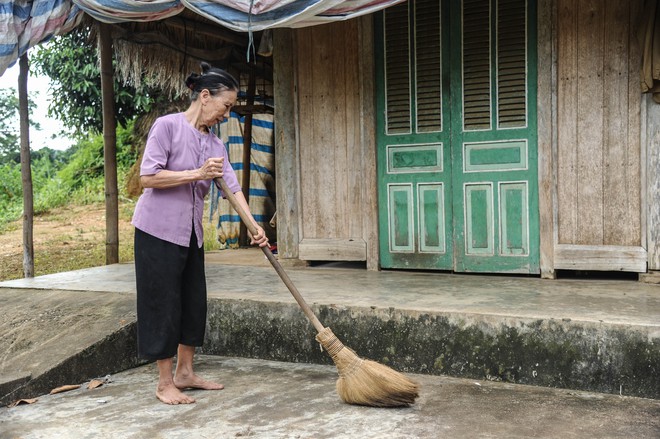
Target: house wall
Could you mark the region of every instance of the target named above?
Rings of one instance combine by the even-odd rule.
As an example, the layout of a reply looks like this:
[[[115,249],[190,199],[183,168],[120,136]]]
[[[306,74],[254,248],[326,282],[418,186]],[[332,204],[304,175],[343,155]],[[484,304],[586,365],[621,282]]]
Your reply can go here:
[[[538,6],[538,139],[539,167],[540,261],[542,277],[553,278],[557,269],[643,271],[660,269],[660,196],[659,107],[640,93],[639,85],[640,53],[635,30],[643,0],[613,1],[540,0]],[[297,30],[277,29],[274,33],[278,207],[278,249],[282,260],[366,260],[368,268],[378,269],[377,224],[373,89],[373,35],[371,16],[354,20]]]
[[[294,120],[293,124],[278,123],[276,128],[278,192],[278,248],[281,258],[297,259],[306,261],[325,260],[366,261],[368,268],[378,268],[376,192],[376,170],[373,100],[373,33],[370,16],[342,22],[299,29],[293,31],[277,29],[274,35],[274,58],[276,113],[276,121]]]

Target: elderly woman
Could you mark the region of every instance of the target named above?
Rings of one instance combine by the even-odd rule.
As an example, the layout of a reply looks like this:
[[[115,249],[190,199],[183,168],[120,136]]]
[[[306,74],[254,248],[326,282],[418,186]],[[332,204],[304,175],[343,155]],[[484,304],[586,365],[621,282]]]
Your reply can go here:
[[[191,92],[191,103],[186,112],[166,115],[157,119],[150,130],[140,170],[141,182],[145,189],[136,206],[132,222],[135,227],[135,261],[137,294],[138,354],[140,358],[157,361],[159,376],[156,395],[165,404],[188,404],[196,401],[181,391],[187,388],[218,390],[224,387],[220,384],[203,379],[193,372],[194,347],[202,345],[206,328],[207,297],[204,261],[202,220],[205,199],[214,178],[222,177],[256,226],[259,233],[251,237],[251,243],[266,246],[268,242],[263,229],[256,224],[230,164],[224,144],[212,131],[212,127],[226,118],[236,101],[239,86],[235,78],[223,70],[202,63],[202,75],[193,73],[185,81]],[[172,372],[173,358],[177,356],[176,373]]]

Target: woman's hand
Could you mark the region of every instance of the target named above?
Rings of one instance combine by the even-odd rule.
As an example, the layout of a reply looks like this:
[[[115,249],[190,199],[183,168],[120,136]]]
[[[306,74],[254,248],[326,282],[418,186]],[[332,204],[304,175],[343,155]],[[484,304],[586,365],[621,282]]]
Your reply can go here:
[[[255,235],[250,234],[251,242],[249,242],[253,245],[259,245],[260,247],[264,247],[268,245],[268,239],[263,228],[257,225],[255,225],[256,228],[258,233]]]
[[[206,160],[205,162],[199,170],[200,176],[202,180],[206,180],[210,179],[219,178],[223,176],[224,157],[219,157],[213,158],[213,157]]]

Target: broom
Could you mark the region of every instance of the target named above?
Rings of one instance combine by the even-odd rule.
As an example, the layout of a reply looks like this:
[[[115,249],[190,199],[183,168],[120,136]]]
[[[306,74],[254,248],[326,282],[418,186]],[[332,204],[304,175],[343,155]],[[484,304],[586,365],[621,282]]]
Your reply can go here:
[[[418,396],[419,390],[418,384],[397,371],[373,361],[361,358],[352,350],[344,346],[333,333],[329,327],[324,327],[307,304],[279,262],[267,246],[261,248],[267,258],[317,331],[316,339],[331,357],[337,367],[339,376],[336,385],[337,391],[341,399],[345,402],[351,404],[380,407],[399,407],[412,405]],[[225,196],[237,212],[249,231],[253,236],[257,234],[257,230],[225,182],[222,178],[216,178]]]

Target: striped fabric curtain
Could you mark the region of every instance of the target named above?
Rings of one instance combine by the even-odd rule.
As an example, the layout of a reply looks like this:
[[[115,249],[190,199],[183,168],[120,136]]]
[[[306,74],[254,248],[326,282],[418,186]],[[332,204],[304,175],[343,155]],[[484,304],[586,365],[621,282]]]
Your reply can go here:
[[[46,0],[38,0],[36,1],[15,1],[11,2],[1,1],[0,6],[0,75],[31,47],[46,41],[55,35],[67,33],[78,25],[82,16],[82,11],[70,1]]]
[[[252,139],[251,146],[249,202],[250,209],[255,219],[266,232],[270,241],[274,243],[276,239],[276,230],[269,224],[275,213],[275,197],[273,115],[269,114],[252,114]],[[227,200],[222,199],[216,187],[212,185],[212,190],[210,194],[210,217],[212,221],[217,213],[217,229],[218,239],[223,249],[239,247],[240,218],[231,206]],[[245,118],[232,112],[230,118],[220,125],[220,135],[228,150],[230,161],[240,184],[243,177],[243,154]]]

